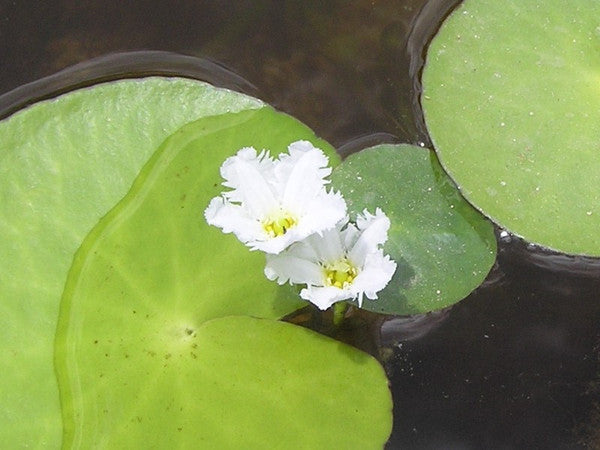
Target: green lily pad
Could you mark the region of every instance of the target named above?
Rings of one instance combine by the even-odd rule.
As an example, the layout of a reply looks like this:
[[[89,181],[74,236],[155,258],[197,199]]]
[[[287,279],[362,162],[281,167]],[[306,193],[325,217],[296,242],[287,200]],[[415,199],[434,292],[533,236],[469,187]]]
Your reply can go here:
[[[499,225],[531,242],[566,253],[600,256],[600,109],[598,105],[600,101],[600,2],[587,0],[530,2],[515,0],[466,0],[444,23],[429,47],[422,79],[423,86],[422,103],[428,129],[443,166],[457,183],[465,197]]]
[[[363,308],[384,314],[417,314],[444,308],[461,300],[482,283],[494,263],[496,255],[496,242],[492,224],[467,203],[442,169],[433,153],[429,150],[407,144],[397,145],[384,144],[367,149],[348,157],[332,174],[332,184],[341,191],[347,202],[351,217],[366,209],[373,213],[378,206],[390,217],[391,225],[384,250],[398,265],[395,274],[386,288],[380,292],[376,301],[363,300]]]
[[[143,165],[164,139],[184,124],[202,116],[263,107],[263,103],[255,99],[203,83],[184,79],[149,78],[114,82],[72,92],[53,100],[41,102],[0,122],[0,295],[2,307],[0,334],[0,356],[4,368],[0,382],[2,405],[0,409],[0,441],[5,448],[33,447],[60,448],[62,429],[58,387],[54,373],[53,348],[61,295],[73,255],[86,235],[103,215],[125,195]]]
[[[208,320],[231,315],[243,315],[266,318],[279,318],[305,305],[295,290],[268,281],[263,273],[265,258],[263,252],[252,252],[233,236],[207,224],[202,214],[211,199],[222,191],[220,168],[224,160],[242,147],[269,148],[274,155],[286,150],[290,142],[299,139],[310,140],[337,160],[334,149],[314,136],[311,130],[289,116],[266,107],[259,109],[206,117],[185,126],[166,140],[149,161],[124,199],[104,217],[86,238],[76,254],[65,288],[57,332],[56,359],[63,407],[67,446],[86,447],[95,442],[135,407],[137,416],[148,417],[138,431],[119,431],[109,446],[127,447],[126,443],[148,441],[157,446],[166,437],[188,443],[200,436],[194,432],[213,414],[221,415],[223,407],[206,401],[207,393],[198,392],[195,372],[184,365],[169,374],[159,386],[155,386],[156,373],[176,349],[180,338],[191,336]],[[186,404],[195,398],[202,406],[181,433],[159,416],[174,402]],[[117,399],[126,408],[119,413],[107,412],[100,429],[93,408],[106,402],[105,395]],[[115,366],[105,369],[106,354],[114,355],[117,350],[124,363],[134,365],[131,369]],[[233,362],[210,374],[209,379],[222,377],[220,372],[239,369]],[[132,370],[125,378],[138,380],[119,394],[122,376]],[[133,359],[145,352],[161,354],[158,366],[155,359]],[[138,401],[138,384],[150,390],[143,401]],[[88,359],[96,347],[96,341],[105,343],[96,359]],[[262,349],[259,356],[254,352],[254,364],[262,365],[267,351]],[[153,344],[169,336],[175,340],[157,348]],[[86,390],[93,394],[84,400],[72,400]],[[242,339],[247,338],[234,327],[227,332]],[[176,397],[169,397],[173,385],[178,386]],[[235,421],[224,429],[235,429]],[[211,439],[212,430],[202,439]],[[212,427],[225,425],[220,420]],[[201,342],[198,354],[206,346]],[[95,397],[103,389],[110,391]],[[73,436],[82,432],[86,438]],[[90,369],[83,375],[82,367]],[[255,393],[258,387],[250,384]]]
[[[73,412],[72,421],[66,420],[65,445],[69,448],[139,448],[141,443],[152,448],[310,449],[331,448],[357,449],[382,448],[391,430],[391,398],[384,370],[373,358],[353,348],[304,328],[282,322],[238,316],[215,319],[198,326],[194,313],[196,299],[179,297],[175,291],[169,296],[145,301],[140,298],[108,298],[106,303],[100,298],[76,298],[88,312],[70,323],[65,344],[65,362],[69,375],[65,410]],[[131,308],[141,308],[136,316],[131,315]]]
[[[286,150],[289,144],[298,139],[310,140],[336,160],[335,150],[325,142],[316,138],[311,130],[294,119],[269,107],[259,109],[206,117],[185,126],[166,140],[144,168],[126,197],[102,219],[84,241],[76,255],[65,288],[65,304],[62,308],[59,328],[68,326],[69,321],[79,322],[81,316],[98,314],[85,309],[90,303],[95,309],[111,298],[124,308],[122,318],[142,313],[139,307],[133,307],[119,299],[134,299],[140,302],[160,302],[161,298],[175,295],[181,300],[185,299],[195,322],[194,327],[207,320],[228,315],[248,315],[265,318],[279,318],[305,305],[294,290],[269,281],[264,275],[265,258],[263,252],[252,252],[231,234],[225,234],[205,221],[203,214],[211,199],[223,191],[220,167],[225,159],[244,147],[269,148],[274,156]]]

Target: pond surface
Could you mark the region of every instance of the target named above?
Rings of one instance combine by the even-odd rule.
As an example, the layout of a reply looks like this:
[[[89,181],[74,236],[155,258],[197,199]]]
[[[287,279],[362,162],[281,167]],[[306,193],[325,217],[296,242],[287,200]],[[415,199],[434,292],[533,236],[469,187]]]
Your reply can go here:
[[[0,94],[89,59],[113,53],[140,50],[161,50],[203,58],[199,60],[149,52],[124,60],[114,55],[104,67],[107,77],[158,72],[195,76],[254,95],[305,122],[344,154],[381,142],[404,142],[429,145],[418,102],[418,78],[427,42],[456,1],[393,0],[379,1],[190,1],[153,3],[58,0],[37,2],[34,9],[17,2],[0,3]],[[419,317],[391,319],[380,328],[381,318],[359,314],[350,321],[344,339],[385,358],[395,402],[394,429],[387,448],[444,449],[511,448],[583,448],[600,446],[600,264],[597,260],[572,258],[546,253],[498,231],[499,257],[485,284],[451,309]],[[20,91],[16,103],[0,105],[6,110],[16,107],[23,98],[33,99],[53,89],[48,85],[40,91]],[[76,85],[91,77],[85,66],[71,82]],[[225,67],[212,65],[205,60],[214,60]]]

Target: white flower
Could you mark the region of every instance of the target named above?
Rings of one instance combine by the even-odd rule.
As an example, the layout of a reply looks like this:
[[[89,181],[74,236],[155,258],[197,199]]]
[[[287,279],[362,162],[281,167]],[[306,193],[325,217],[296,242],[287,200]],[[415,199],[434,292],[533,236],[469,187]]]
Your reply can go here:
[[[386,215],[378,208],[374,216],[365,211],[358,216],[356,226],[349,222],[344,228],[344,221],[333,229],[325,232],[321,235],[313,235],[297,243],[278,255],[268,255],[264,274],[271,280],[276,280],[280,285],[288,282],[296,284],[307,284],[300,294],[303,299],[310,301],[323,310],[329,308],[333,303],[348,299],[357,300],[362,307],[363,295],[372,300],[377,298],[377,293],[387,285],[396,270],[396,263],[387,256],[380,247],[386,241],[390,222]]]
[[[227,159],[221,167],[221,174],[225,181],[223,185],[232,189],[212,199],[205,212],[207,222],[220,228],[225,233],[233,232],[237,238],[252,249],[277,254],[293,243],[301,240],[314,233],[319,233],[332,228],[346,215],[346,203],[339,192],[326,192],[325,185],[330,182],[326,178],[332,172],[328,165],[328,159],[320,149],[316,148],[308,141],[296,141],[288,147],[289,154],[281,154],[277,160],[273,160],[265,149],[257,156],[256,149],[249,147],[241,149],[236,155]]]

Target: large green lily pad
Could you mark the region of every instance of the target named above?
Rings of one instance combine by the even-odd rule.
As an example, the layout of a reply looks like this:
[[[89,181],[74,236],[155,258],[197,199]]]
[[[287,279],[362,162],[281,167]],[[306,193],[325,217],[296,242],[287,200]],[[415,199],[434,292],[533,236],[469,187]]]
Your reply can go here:
[[[263,252],[252,252],[232,235],[206,223],[203,214],[211,199],[225,189],[221,184],[220,167],[225,159],[243,147],[268,148],[275,155],[286,150],[289,143],[297,139],[309,140],[337,160],[334,149],[325,142],[316,138],[311,130],[294,119],[269,107],[259,109],[206,117],[187,125],[166,140],[143,169],[127,196],[103,218],[86,238],[77,253],[65,289],[65,298],[59,325],[63,328],[89,314],[95,320],[106,321],[96,309],[111,299],[125,309],[120,313],[121,320],[143,312],[130,305],[134,299],[142,304],[173,296],[189,306],[196,326],[209,319],[231,315],[247,315],[266,318],[278,318],[305,305],[294,290],[269,281],[263,274],[265,259]],[[173,314],[182,313],[176,309]]]
[[[143,441],[156,448],[186,448],[200,445],[207,448],[288,448],[292,447],[325,448],[342,444],[343,448],[381,448],[391,428],[391,402],[384,372],[375,360],[355,350],[298,327],[241,317],[215,320],[232,314],[276,318],[304,305],[294,290],[281,287],[263,277],[264,254],[250,251],[234,238],[205,223],[202,213],[212,197],[222,192],[219,169],[223,161],[242,147],[269,148],[276,154],[285,150],[291,141],[305,138],[326,151],[336,163],[335,150],[294,119],[266,107],[258,110],[212,116],[187,125],[166,140],[142,171],[128,194],[88,235],[76,255],[65,289],[56,339],[56,365],[60,384],[65,426],[64,445],[87,448],[99,442],[107,448],[131,448]]]
[[[383,368],[373,358],[351,347],[306,329],[283,322],[238,316],[215,319],[198,326],[195,313],[196,299],[178,297],[175,291],[170,296],[144,301],[140,298],[109,298],[105,304],[100,297],[76,299],[88,313],[71,322],[65,341],[65,364],[68,376],[65,411],[73,415],[66,420],[65,445],[69,448],[138,448],[142,444],[150,448],[267,449],[381,449],[391,430],[391,398]],[[138,308],[138,315],[132,316],[131,308]]]
[[[62,429],[58,389],[53,367],[53,346],[61,295],[74,252],[97,221],[125,195],[143,165],[164,139],[184,124],[206,115],[264,107],[261,101],[195,81],[182,79],[148,78],[104,84],[70,93],[56,99],[39,103],[0,122],[0,340],[0,359],[4,362],[0,388],[2,407],[0,413],[0,441],[5,448],[56,448],[60,446]]]
[[[453,183],[443,171],[434,154],[429,150],[407,144],[397,145],[384,144],[353,154],[334,170],[331,183],[340,189],[346,199],[351,217],[367,208],[372,214],[377,206],[390,217],[391,225],[384,250],[399,266],[387,287],[379,293],[377,301],[363,300],[363,308],[385,314],[410,314],[423,313],[446,307],[460,301],[483,282],[496,258],[496,242],[492,224],[463,199]]]
[[[465,197],[501,226],[529,241],[566,253],[600,256],[600,107],[600,27],[600,2],[588,0],[562,1],[466,0],[444,23],[429,47],[422,79],[423,86],[422,103],[428,129],[443,166],[457,183]]]

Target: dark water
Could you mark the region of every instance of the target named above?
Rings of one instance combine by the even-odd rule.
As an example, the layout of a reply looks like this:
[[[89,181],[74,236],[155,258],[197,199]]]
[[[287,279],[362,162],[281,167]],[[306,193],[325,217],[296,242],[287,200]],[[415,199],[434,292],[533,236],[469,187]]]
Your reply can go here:
[[[429,144],[418,105],[418,75],[423,62],[425,45],[456,1],[431,0],[274,1],[160,1],[128,2],[56,0],[52,1],[0,1],[0,94],[93,58],[114,54],[4,96],[0,109],[8,112],[57,90],[114,77],[154,73],[193,76],[257,96],[306,123],[345,154],[382,141]],[[424,316],[386,320],[369,314],[355,314],[337,335],[385,359],[395,401],[395,424],[388,448],[430,449],[600,448],[600,261],[548,253],[498,232],[499,257],[485,284],[453,308]],[[188,57],[153,52],[113,55],[136,50],[174,52]]]

